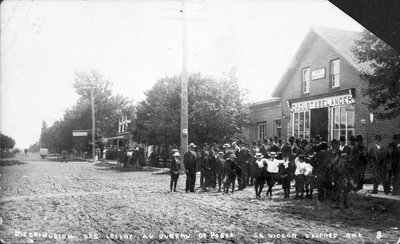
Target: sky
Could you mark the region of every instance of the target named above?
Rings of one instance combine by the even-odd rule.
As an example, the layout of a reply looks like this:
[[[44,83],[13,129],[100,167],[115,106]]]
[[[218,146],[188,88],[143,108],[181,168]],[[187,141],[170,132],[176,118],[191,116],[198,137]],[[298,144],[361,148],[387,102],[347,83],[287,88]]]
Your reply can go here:
[[[61,119],[66,109],[71,108],[79,98],[72,86],[75,70],[95,69],[113,83],[113,95],[120,94],[138,102],[145,98],[144,91],[149,90],[157,80],[166,76],[180,75],[182,64],[182,48],[181,1],[173,0],[125,1],[121,0],[75,1],[17,1],[9,0],[1,3],[0,128],[0,132],[15,139],[17,148],[26,148],[39,140],[41,126],[43,119],[49,125]],[[209,76],[219,79],[225,74],[235,70],[241,88],[248,90],[248,100],[253,103],[271,98],[271,92],[289,65],[301,42],[312,26],[317,26],[356,31],[362,31],[362,26],[326,0],[187,0],[186,6],[187,24],[187,66],[190,73],[199,72],[204,76]]]

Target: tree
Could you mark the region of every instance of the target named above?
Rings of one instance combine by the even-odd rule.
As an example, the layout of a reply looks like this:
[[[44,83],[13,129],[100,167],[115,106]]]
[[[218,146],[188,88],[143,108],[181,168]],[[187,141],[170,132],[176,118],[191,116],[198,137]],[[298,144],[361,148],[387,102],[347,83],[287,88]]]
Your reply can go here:
[[[367,92],[371,100],[369,107],[374,110],[380,119],[389,119],[400,115],[400,57],[398,52],[367,30],[364,29],[361,40],[356,41],[353,52],[360,62],[368,62],[372,70],[371,72],[362,72],[362,78],[369,82],[369,86]]]
[[[98,147],[103,148],[102,139],[106,137],[110,137],[116,134],[118,126],[118,117],[122,114],[132,117],[134,113],[134,107],[131,100],[125,97],[119,95],[113,96],[111,90],[111,83],[106,79],[96,70],[91,70],[87,71],[76,71],[73,85],[78,95],[80,96],[76,104],[70,109],[65,112],[62,120],[56,122],[50,127],[42,125],[41,143],[53,153],[59,153],[63,150],[90,151],[89,140],[91,139],[87,137],[72,137],[72,130],[88,130],[92,127],[91,100],[91,92],[93,92],[96,118],[96,128],[95,137]]]
[[[15,140],[12,138],[8,136],[1,133],[0,134],[0,148],[1,152],[2,152],[9,149],[13,149],[15,145]]]
[[[209,77],[203,77],[199,74],[193,74],[189,76],[188,83],[188,100],[189,140],[191,142],[198,143],[225,142],[231,138],[234,134],[242,132],[244,128],[248,126],[248,104],[245,99],[245,93],[239,87],[237,80],[233,73],[218,81]],[[180,144],[180,77],[174,77],[170,78],[166,77],[157,81],[153,88],[146,92],[146,99],[139,104],[137,110],[137,116],[134,133],[135,137],[144,140],[148,140],[148,144]]]

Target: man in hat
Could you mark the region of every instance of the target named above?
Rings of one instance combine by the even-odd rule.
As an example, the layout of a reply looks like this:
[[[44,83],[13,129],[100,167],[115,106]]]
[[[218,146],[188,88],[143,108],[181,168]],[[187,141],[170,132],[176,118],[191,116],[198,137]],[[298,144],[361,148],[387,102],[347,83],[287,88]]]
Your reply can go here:
[[[400,193],[400,150],[397,146],[395,142],[395,141],[389,143],[388,148],[388,162],[389,160],[388,166],[390,166],[390,172],[388,172],[387,176],[388,178],[393,177],[393,195],[399,195]]]
[[[329,156],[330,154],[327,152],[328,146],[326,142],[322,142],[320,145],[319,150],[314,156],[311,161],[311,165],[313,166],[313,170],[315,174],[316,178],[316,183],[318,190],[318,200],[320,201],[324,201],[326,200],[327,188],[329,188],[330,181],[329,180],[328,164],[330,163],[331,159]]]
[[[218,189],[219,193],[221,191],[221,187],[223,182],[224,177],[225,179],[226,169],[226,161],[224,158],[224,152],[221,151],[217,153],[216,166],[217,179],[219,190]]]
[[[350,171],[353,176],[353,179],[357,185],[355,189],[355,191],[357,191],[363,189],[364,180],[364,176],[367,163],[368,162],[367,155],[368,154],[367,149],[363,144],[363,138],[361,135],[357,135],[354,140],[354,146],[353,146],[351,151],[350,152],[350,164],[351,166]]]
[[[154,167],[158,165],[159,160],[159,156],[157,151],[155,147],[154,147],[152,152],[151,153],[149,157],[151,165],[152,166]]]
[[[204,181],[202,185],[203,192],[209,190],[206,188],[211,187],[211,159],[209,151],[207,151],[207,150],[203,152],[202,161],[202,166],[200,170],[201,170],[201,176],[204,177]]]
[[[345,136],[340,136],[339,143],[339,150],[341,154],[343,153],[347,153],[345,154],[350,155],[350,147],[346,145],[346,140]]]
[[[197,155],[195,151],[194,150],[196,146],[192,143],[189,145],[189,149],[184,155],[184,164],[187,178],[186,179],[186,189],[185,187],[186,192],[191,191],[189,192],[194,192],[195,183],[196,179],[196,167]]]
[[[250,162],[252,156],[251,155],[249,149],[244,146],[243,140],[238,140],[237,144],[238,148],[236,152],[236,156],[237,158],[236,160],[239,166],[239,169],[237,177],[238,178],[239,190],[241,190],[247,187],[248,173],[248,168],[249,160]]]
[[[260,198],[261,197],[261,193],[264,186],[266,174],[267,174],[267,163],[265,157],[264,159],[262,153],[256,153],[255,158],[256,160],[253,166],[255,174],[255,185],[254,183],[256,198]]]
[[[229,158],[229,154],[231,153],[230,148],[231,150],[231,145],[229,143],[225,143],[227,144],[224,144],[223,148],[224,156],[225,161],[227,158]]]
[[[373,193],[377,193],[379,184],[383,183],[383,186],[385,194],[388,194],[390,190],[390,182],[385,178],[386,174],[387,154],[387,148],[383,145],[382,144],[382,139],[381,135],[375,135],[375,140],[374,144],[370,147],[369,152],[369,157],[373,167],[374,179],[374,185],[372,194]]]
[[[170,188],[171,193],[173,189],[174,192],[176,192],[176,188],[181,168],[181,163],[180,156],[179,152],[175,152],[173,155],[173,159],[171,160],[170,173],[171,175]]]

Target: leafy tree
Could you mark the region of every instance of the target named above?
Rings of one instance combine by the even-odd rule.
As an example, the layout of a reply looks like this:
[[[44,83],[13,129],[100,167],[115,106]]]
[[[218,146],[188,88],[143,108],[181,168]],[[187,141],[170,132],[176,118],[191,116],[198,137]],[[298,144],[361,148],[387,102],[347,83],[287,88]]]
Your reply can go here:
[[[8,136],[1,133],[0,134],[0,149],[2,152],[8,149],[13,149],[15,145],[15,140],[12,138]]]
[[[133,116],[134,112],[134,107],[132,103],[128,98],[118,95],[112,97],[111,88],[111,83],[103,77],[100,73],[95,70],[87,71],[76,71],[73,85],[77,92],[80,96],[76,104],[70,109],[65,112],[63,119],[54,123],[51,127],[43,126],[42,130],[41,139],[43,146],[48,147],[51,152],[59,153],[63,150],[91,151],[89,144],[90,138],[86,137],[72,137],[72,130],[90,130],[92,125],[91,96],[91,91],[93,93],[95,108],[96,128],[95,137],[98,147],[102,148],[104,145],[102,144],[103,138],[112,136],[116,134],[118,126],[118,119],[121,114],[127,115],[129,117]]]
[[[400,115],[400,57],[397,51],[385,43],[366,29],[362,33],[362,39],[356,42],[353,51],[360,62],[368,62],[372,70],[370,73],[364,72],[361,76],[370,83],[367,92],[371,100],[369,107],[377,112],[378,118],[387,119]]]
[[[233,73],[218,81],[209,77],[204,78],[199,74],[191,74],[188,80],[188,101],[189,141],[194,143],[215,142],[224,142],[230,139],[234,134],[242,132],[244,128],[248,126],[248,105],[245,99],[245,93],[239,87],[238,82]],[[147,140],[149,144],[180,144],[180,77],[174,77],[170,78],[166,77],[158,81],[150,90],[146,92],[146,99],[138,105],[134,131],[135,137],[145,141]]]

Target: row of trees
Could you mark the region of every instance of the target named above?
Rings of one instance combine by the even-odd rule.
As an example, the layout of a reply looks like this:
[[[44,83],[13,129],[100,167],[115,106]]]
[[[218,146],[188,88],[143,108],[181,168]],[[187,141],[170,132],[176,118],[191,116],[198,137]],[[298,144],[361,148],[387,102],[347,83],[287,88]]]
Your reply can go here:
[[[94,70],[76,72],[73,86],[80,97],[73,108],[65,112],[62,120],[56,122],[49,128],[44,122],[41,137],[42,146],[49,148],[51,152],[58,153],[62,150],[90,151],[89,138],[72,137],[72,130],[83,130],[91,128],[91,112],[90,93],[93,89],[96,119],[96,143],[101,150],[104,146],[104,139],[116,135],[118,128],[118,118],[125,114],[132,121],[128,128],[128,132],[134,136],[134,140],[140,143],[155,145],[180,145],[180,107],[181,101],[180,96],[181,90],[180,77],[166,77],[158,80],[154,86],[145,93],[146,99],[135,105],[127,98],[119,95],[113,96],[111,92],[111,83]],[[190,75],[188,80],[189,136],[189,140],[196,143],[203,142],[220,142],[239,136],[248,125],[249,120],[248,103],[246,99],[246,92],[239,88],[238,81],[233,73],[224,76],[220,81],[209,77],[202,77],[199,73]]]
[[[104,147],[104,138],[110,137],[116,134],[116,128],[118,128],[118,119],[121,114],[125,114],[131,117],[134,113],[134,104],[127,98],[119,95],[113,96],[111,90],[112,83],[103,77],[100,73],[95,70],[87,71],[76,71],[73,85],[77,94],[80,96],[76,104],[70,109],[65,112],[62,120],[57,121],[49,128],[44,122],[40,140],[43,147],[47,147],[52,153],[58,153],[64,150],[75,150],[79,152],[92,150],[89,144],[90,137],[73,137],[72,130],[86,130],[91,128],[91,97],[90,93],[93,92],[94,98],[96,121],[96,130],[95,137],[97,146],[101,148]]]

